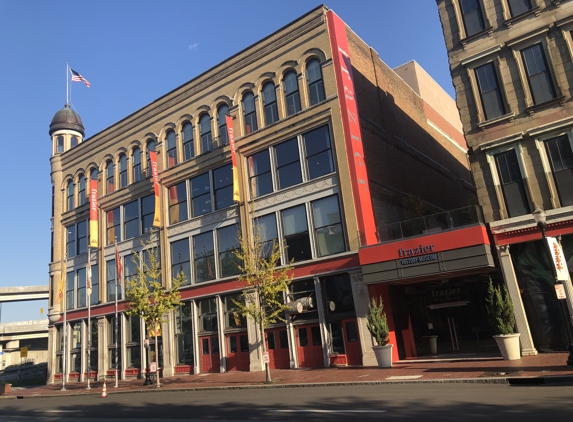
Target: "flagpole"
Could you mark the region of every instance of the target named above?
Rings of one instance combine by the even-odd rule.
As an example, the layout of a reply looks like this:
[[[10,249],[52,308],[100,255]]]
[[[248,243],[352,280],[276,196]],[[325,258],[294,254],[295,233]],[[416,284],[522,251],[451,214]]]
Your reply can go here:
[[[118,354],[119,356],[118,349],[118,281],[119,273],[118,269],[120,264],[118,261],[119,256],[116,256],[116,266],[115,289],[115,388],[119,387],[118,386]],[[117,239],[115,239],[115,247],[117,252]]]
[[[66,66],[66,104],[69,104],[69,65],[67,61]]]
[[[67,351],[66,353],[67,347],[66,341],[67,339],[67,294],[66,287],[64,284],[63,299],[64,312],[63,327],[63,344],[62,367],[62,386],[61,391],[66,391],[65,383],[66,379],[66,365],[67,361],[66,357]],[[64,281],[67,282],[66,274],[62,275],[62,280],[66,280]],[[67,261],[67,255],[65,255],[64,260]],[[64,261],[64,272],[66,268]]]
[[[88,326],[87,351],[86,349],[87,357],[87,385],[86,389],[89,390],[91,389],[90,384],[90,362],[91,340],[91,277],[92,279],[91,270],[91,249],[88,244],[88,269],[86,272],[87,279],[86,282],[86,298],[88,306]]]

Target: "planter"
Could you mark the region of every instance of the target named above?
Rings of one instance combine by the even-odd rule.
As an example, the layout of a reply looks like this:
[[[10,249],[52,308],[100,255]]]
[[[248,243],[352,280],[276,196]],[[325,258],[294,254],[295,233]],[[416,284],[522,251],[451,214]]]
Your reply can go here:
[[[519,336],[520,338],[520,334],[509,334],[507,335],[497,335],[493,337],[496,341],[501,353],[504,360],[516,360],[521,358]]]
[[[437,355],[437,340],[438,336],[436,335],[432,335],[428,336],[423,336],[428,339],[430,351],[431,356],[432,355]]]
[[[383,368],[387,368],[392,367],[392,350],[393,344],[389,344],[384,346],[372,346],[379,367]]]
[[[4,394],[12,392],[11,391],[11,384],[0,384],[0,395],[4,395]]]

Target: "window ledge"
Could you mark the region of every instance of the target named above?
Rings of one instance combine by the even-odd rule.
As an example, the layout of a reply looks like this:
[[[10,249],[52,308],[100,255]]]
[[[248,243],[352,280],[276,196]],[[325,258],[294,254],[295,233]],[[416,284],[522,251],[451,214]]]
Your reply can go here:
[[[488,120],[478,123],[478,127],[483,130],[487,127],[495,124],[501,122],[508,120],[510,123],[514,118],[516,113],[512,112],[507,114],[506,114],[496,118]]]
[[[540,6],[537,6],[537,7],[523,13],[514,17],[512,17],[504,21],[504,23],[509,29],[516,22],[534,14],[536,17],[540,15]]]
[[[554,105],[558,104],[562,107],[564,105],[566,100],[566,96],[562,95],[551,100],[538,104],[528,107],[524,110],[531,116],[533,116],[536,111],[553,106]]]
[[[468,42],[471,42],[481,37],[486,34],[489,36],[493,35],[493,27],[491,26],[473,35],[460,40],[460,44],[461,43],[464,48]]]

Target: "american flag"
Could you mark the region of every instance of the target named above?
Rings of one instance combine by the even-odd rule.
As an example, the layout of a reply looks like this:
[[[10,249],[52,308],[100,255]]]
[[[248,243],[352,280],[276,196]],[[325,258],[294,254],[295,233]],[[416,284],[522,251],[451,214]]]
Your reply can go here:
[[[75,82],[82,82],[82,80],[89,89],[90,85],[90,84],[82,75],[70,68],[70,70],[72,74],[72,81]]]

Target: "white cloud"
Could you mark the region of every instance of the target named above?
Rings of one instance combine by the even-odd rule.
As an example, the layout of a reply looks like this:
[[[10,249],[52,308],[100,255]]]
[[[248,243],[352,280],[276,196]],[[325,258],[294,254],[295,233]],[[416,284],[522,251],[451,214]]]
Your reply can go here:
[[[194,50],[198,48],[198,43],[194,43],[190,45],[189,45],[188,49],[190,50]]]

